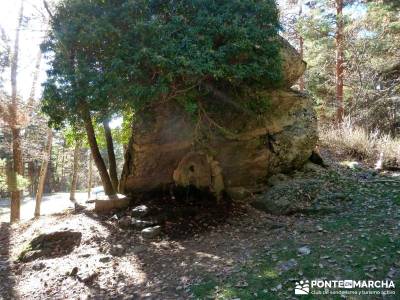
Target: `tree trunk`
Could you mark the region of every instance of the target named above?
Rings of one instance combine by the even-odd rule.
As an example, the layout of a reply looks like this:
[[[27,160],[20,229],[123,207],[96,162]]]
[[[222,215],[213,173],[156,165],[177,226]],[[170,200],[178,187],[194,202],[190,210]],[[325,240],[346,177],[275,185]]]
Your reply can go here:
[[[60,150],[57,146],[57,151],[53,151],[55,152],[55,156],[54,160],[55,162],[54,171],[55,175],[54,176],[55,178],[54,183],[55,181],[54,188],[57,193],[58,191],[59,193],[59,185],[60,179],[58,170],[59,168],[59,158]]]
[[[92,179],[92,175],[93,171],[92,166],[92,156],[90,152],[89,154],[89,164],[88,173],[89,171],[88,178],[88,199],[90,199],[91,195]]]
[[[46,154],[43,160],[40,172],[39,181],[38,187],[36,195],[36,202],[34,216],[39,218],[41,209],[41,204],[47,173],[49,162],[51,160],[52,140],[52,131],[49,127],[48,132],[48,138],[46,148]]]
[[[37,59],[33,75],[33,79],[30,93],[27,105],[28,110],[27,113],[28,117],[31,117],[33,111],[36,106],[35,99],[36,89],[39,75],[40,71],[41,60],[42,58],[42,53],[40,49],[37,55]]]
[[[18,110],[17,87],[17,73],[18,67],[19,45],[19,35],[23,19],[23,0],[22,0],[19,13],[18,26],[16,32],[13,56],[11,62],[11,104],[9,109],[10,113],[10,124],[12,135],[13,163],[13,177],[15,176],[16,182],[18,175],[23,175],[23,165],[21,145],[21,130],[18,123]],[[16,184],[11,191],[11,206],[10,223],[20,220],[20,210],[21,192]]]
[[[35,197],[35,166],[34,161],[30,161],[28,164],[28,175],[30,183],[29,189],[29,193],[32,198]]]
[[[62,149],[62,154],[61,171],[61,178],[59,184],[59,190],[63,189],[64,191],[64,179],[65,175],[64,173],[65,153],[66,142],[64,138]]]
[[[13,141],[12,145],[13,151],[13,176],[15,176],[15,183],[16,183],[13,187],[11,191],[11,213],[10,222],[14,222],[20,220],[20,204],[22,192],[19,188],[17,184],[18,175],[23,176],[23,163],[21,146],[21,142],[20,129],[18,128],[12,128],[12,133]]]
[[[85,103],[82,103],[81,110],[82,118],[84,122],[88,140],[93,158],[93,159],[98,170],[101,178],[105,193],[105,194],[111,196],[116,194],[114,189],[104,161],[99,150],[91,118],[89,110]]]
[[[70,200],[74,203],[76,203],[75,193],[76,191],[77,181],[78,169],[79,167],[80,141],[76,140],[75,143],[74,153],[73,170],[71,183],[70,192]]]
[[[118,180],[117,167],[115,155],[114,150],[112,135],[108,120],[104,120],[103,123],[107,148],[108,155],[109,161],[109,173],[112,184],[115,191],[118,191]]]
[[[10,223],[15,222],[19,220],[20,218],[20,202],[18,197],[18,201],[15,200],[15,196],[18,191],[17,184],[17,175],[15,171],[14,170],[14,163],[8,160],[7,165],[7,169],[6,173],[7,177],[7,184],[11,199],[11,206]]]
[[[343,102],[344,96],[343,89],[344,83],[343,85],[344,77],[344,60],[343,37],[344,28],[343,11],[343,0],[336,0],[336,18],[337,22],[336,31],[336,98],[337,108],[336,117],[337,123],[341,123],[343,121],[344,109]]]
[[[298,33],[299,39],[299,52],[301,60],[304,60],[304,41],[303,37],[299,34]],[[302,75],[299,80],[299,88],[300,92],[304,92],[305,88],[304,75]],[[300,19],[301,18],[303,9],[303,1],[301,0],[298,3],[299,7],[299,11],[298,15]]]
[[[304,41],[302,36],[299,37],[300,56],[303,61],[304,55]],[[304,75],[302,75],[299,80],[299,88],[300,92],[304,92],[305,88]]]

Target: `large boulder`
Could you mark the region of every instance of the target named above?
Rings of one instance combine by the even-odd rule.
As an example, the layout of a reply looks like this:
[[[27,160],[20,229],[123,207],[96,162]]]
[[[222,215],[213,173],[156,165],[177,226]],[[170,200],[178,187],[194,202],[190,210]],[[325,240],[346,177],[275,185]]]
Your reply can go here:
[[[352,200],[348,194],[341,191],[341,187],[334,184],[328,180],[309,178],[288,179],[287,180],[278,182],[256,197],[250,204],[257,209],[275,215],[288,215],[296,213],[332,213],[336,211],[340,202]]]
[[[282,85],[286,87],[292,86],[304,72],[306,68],[306,64],[300,57],[298,53],[290,44],[290,43],[283,38],[279,36],[279,41],[281,49],[280,53],[282,61],[283,76],[283,80]]]
[[[271,175],[288,172],[302,167],[311,155],[317,141],[317,128],[316,117],[311,100],[305,95],[289,88],[304,71],[306,65],[299,57],[297,53],[288,43],[283,41],[282,51],[284,79],[283,87],[276,90],[265,90],[258,93],[258,99],[269,106],[261,113],[255,113],[245,108],[251,100],[244,97],[231,99],[229,92],[209,89],[208,97],[201,96],[198,102],[199,107],[197,116],[191,115],[175,101],[155,103],[143,113],[138,115],[133,128],[134,133],[127,149],[121,183],[121,192],[131,194],[160,189],[167,189],[172,186],[192,186],[214,193],[217,197],[223,192],[233,195],[241,194],[246,195],[246,191],[252,191],[262,186]]]
[[[290,180],[279,183],[257,197],[251,204],[258,209],[275,215],[288,214],[305,211],[311,208],[323,188],[324,184],[324,180],[316,180],[305,179],[301,180]]]

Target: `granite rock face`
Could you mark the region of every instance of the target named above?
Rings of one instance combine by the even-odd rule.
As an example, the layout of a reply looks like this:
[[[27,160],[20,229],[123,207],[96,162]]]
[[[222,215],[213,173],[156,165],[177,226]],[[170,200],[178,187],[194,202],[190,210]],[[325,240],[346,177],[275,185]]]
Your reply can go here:
[[[221,90],[199,100],[198,115],[194,117],[175,101],[156,103],[145,114],[139,115],[134,125],[133,134],[126,153],[120,188],[124,194],[131,194],[145,192],[157,189],[167,189],[173,186],[191,186],[210,191],[218,197],[224,192],[233,197],[238,194],[245,195],[247,191],[252,191],[264,186],[270,176],[300,168],[307,162],[317,142],[317,126],[316,117],[311,100],[305,95],[290,89],[291,85],[302,75],[305,69],[305,64],[294,49],[282,38],[282,65],[284,78],[282,87],[274,90],[268,89],[259,93],[258,97],[268,104],[268,108],[262,113],[252,113],[242,108],[250,99],[230,99],[221,95]]]

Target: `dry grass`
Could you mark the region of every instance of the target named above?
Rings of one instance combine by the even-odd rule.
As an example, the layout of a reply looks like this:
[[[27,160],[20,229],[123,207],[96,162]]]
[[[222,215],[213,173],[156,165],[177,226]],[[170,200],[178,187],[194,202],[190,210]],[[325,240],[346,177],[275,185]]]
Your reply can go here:
[[[391,167],[389,166],[400,167],[400,138],[393,138],[389,135],[383,134],[377,131],[370,132],[360,127],[355,126],[347,119],[340,127],[330,126],[321,126],[320,133],[320,141],[325,146],[339,151],[345,154],[350,155],[358,159],[372,161],[377,161],[381,159],[384,166]]]

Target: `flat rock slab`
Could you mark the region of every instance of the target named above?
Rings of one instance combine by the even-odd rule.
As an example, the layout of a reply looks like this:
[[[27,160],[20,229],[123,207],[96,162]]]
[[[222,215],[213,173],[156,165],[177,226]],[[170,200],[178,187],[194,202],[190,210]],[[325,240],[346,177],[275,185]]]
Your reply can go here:
[[[42,234],[32,239],[19,256],[19,260],[23,262],[28,262],[44,257],[50,258],[51,257],[57,257],[61,256],[66,255],[72,252],[74,248],[80,245],[82,235],[80,232],[68,231],[57,231],[49,233]]]
[[[117,194],[117,195],[109,197],[110,196],[104,196],[100,197],[94,201],[95,203],[95,211],[100,213],[103,212],[108,212],[114,209],[119,209],[128,207],[130,203],[130,199],[126,196],[121,194]]]

